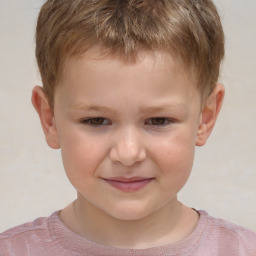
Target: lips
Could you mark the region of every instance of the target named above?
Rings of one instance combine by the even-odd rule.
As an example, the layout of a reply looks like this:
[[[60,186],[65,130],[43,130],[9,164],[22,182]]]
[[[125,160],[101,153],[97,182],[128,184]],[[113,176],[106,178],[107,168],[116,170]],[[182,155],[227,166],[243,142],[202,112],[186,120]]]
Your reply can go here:
[[[125,177],[112,177],[114,178],[104,179],[109,185],[110,185],[115,188],[120,190],[124,192],[134,192],[139,190],[143,188],[151,182],[154,178],[136,177],[127,178]]]

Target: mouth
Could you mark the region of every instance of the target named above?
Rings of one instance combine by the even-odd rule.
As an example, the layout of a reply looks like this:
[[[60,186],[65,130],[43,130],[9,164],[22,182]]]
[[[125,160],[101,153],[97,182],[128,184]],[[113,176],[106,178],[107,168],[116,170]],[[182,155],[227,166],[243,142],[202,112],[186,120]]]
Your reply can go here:
[[[154,180],[154,178],[136,177],[127,178],[125,177],[115,177],[111,178],[103,179],[105,181],[110,185],[115,188],[120,190],[124,192],[134,192],[139,190],[143,188],[149,184],[150,182]]]

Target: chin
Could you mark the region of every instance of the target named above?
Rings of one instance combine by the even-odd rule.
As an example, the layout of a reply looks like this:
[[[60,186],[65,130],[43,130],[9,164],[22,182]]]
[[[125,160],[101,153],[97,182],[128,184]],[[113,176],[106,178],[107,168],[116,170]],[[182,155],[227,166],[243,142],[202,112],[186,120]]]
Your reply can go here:
[[[135,204],[126,205],[128,204],[126,203],[122,208],[121,206],[114,208],[116,209],[112,208],[108,213],[110,215],[114,218],[119,220],[128,221],[135,221],[140,220],[148,216],[152,213],[151,211],[146,209],[142,204],[139,206]]]

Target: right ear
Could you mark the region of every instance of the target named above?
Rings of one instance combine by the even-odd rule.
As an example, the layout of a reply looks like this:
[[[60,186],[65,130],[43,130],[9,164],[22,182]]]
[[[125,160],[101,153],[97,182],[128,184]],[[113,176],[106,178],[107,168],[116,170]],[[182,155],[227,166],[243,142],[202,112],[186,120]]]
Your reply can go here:
[[[31,101],[39,116],[46,140],[47,143],[51,148],[56,149],[60,148],[60,147],[57,130],[56,128],[54,116],[52,109],[50,108],[48,100],[41,86],[35,86],[32,92],[32,96]]]

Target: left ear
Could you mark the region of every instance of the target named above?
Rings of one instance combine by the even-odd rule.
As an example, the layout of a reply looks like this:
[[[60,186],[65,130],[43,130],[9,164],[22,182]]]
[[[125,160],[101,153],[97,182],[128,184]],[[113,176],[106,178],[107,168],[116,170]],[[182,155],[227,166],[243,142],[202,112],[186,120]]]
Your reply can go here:
[[[224,86],[221,84],[217,84],[205,103],[203,109],[201,113],[199,127],[198,127],[196,144],[197,146],[201,146],[205,144],[208,138],[209,137],[214,126],[219,113],[221,109],[222,104],[225,92]]]

